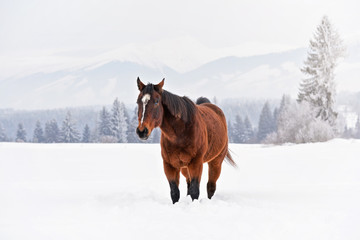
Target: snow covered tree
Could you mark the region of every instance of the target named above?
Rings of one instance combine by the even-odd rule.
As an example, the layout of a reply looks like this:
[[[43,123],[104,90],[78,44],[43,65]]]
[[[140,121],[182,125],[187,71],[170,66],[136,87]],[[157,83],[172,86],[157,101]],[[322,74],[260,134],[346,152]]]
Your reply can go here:
[[[233,127],[233,126],[230,120],[229,120],[227,124],[228,132],[229,143],[234,143],[233,136],[233,130],[234,132]]]
[[[5,129],[3,127],[1,123],[0,124],[0,142],[4,142],[7,141],[7,137],[5,133]]]
[[[82,138],[82,142],[85,143],[89,143],[91,140],[91,136],[90,129],[88,125],[89,124],[86,124],[83,131]]]
[[[111,116],[109,112],[105,107],[104,106],[100,113],[100,119],[98,125],[98,129],[99,141],[102,143],[115,143],[118,141],[116,137],[112,135],[114,134],[113,133],[111,121]]]
[[[27,134],[22,123],[19,123],[18,126],[16,137],[16,142],[26,142],[26,136]]]
[[[360,116],[358,116],[358,117],[355,128],[354,135],[355,138],[360,139]]]
[[[234,143],[244,143],[244,138],[245,128],[244,123],[242,119],[239,115],[236,115],[234,124],[233,125],[233,137]]]
[[[246,116],[244,122],[244,143],[248,143],[253,139],[254,135],[254,131],[251,123],[248,117],[249,116]]]
[[[277,108],[275,108],[273,112],[273,119],[272,126],[273,124],[272,128],[274,132],[277,130],[277,121],[279,113],[279,109]]]
[[[132,118],[129,124],[128,131],[128,142],[134,143],[138,143],[140,142],[139,138],[136,133],[135,129],[137,128],[138,124],[137,106],[134,110],[134,115],[133,113]]]
[[[77,130],[74,122],[71,115],[70,111],[68,111],[66,117],[63,122],[60,134],[60,141],[66,143],[74,143],[79,142],[80,138],[79,132]]]
[[[99,130],[99,135],[102,136],[110,136],[112,135],[112,131],[110,118],[110,114],[106,108],[107,107],[103,107],[103,108],[100,113],[100,118],[98,130]]]
[[[293,121],[297,119],[292,119],[292,115],[291,117],[289,113],[291,107],[293,108],[296,106],[291,105],[291,97],[287,95],[283,95],[281,101],[276,121],[276,127],[277,125],[276,131],[278,132],[279,138],[281,135],[281,138],[285,138],[283,135],[285,134],[286,136],[287,132],[282,132],[284,128],[285,130],[286,128],[286,126],[290,124],[289,121]]]
[[[305,101],[301,103],[294,102],[287,96],[283,96],[279,110],[279,113],[277,123],[277,131],[271,134],[266,138],[265,142],[270,143],[274,143],[278,144],[290,142],[292,143],[296,143],[319,142],[326,141],[334,137],[333,129],[328,123],[316,117],[309,103]]]
[[[40,121],[37,121],[36,124],[33,135],[33,142],[36,143],[43,143],[45,141],[44,134]]]
[[[45,127],[45,142],[48,143],[55,143],[59,142],[59,131],[60,133],[57,122],[55,119],[51,119],[53,120],[46,122]]]
[[[269,104],[270,103],[266,102],[263,107],[261,112],[258,127],[258,132],[257,137],[259,142],[263,141],[266,137],[266,136],[274,131],[274,127],[273,120],[274,122],[270,109]]]
[[[332,126],[335,126],[335,122],[338,114],[335,112],[334,105],[336,92],[334,79],[335,77],[334,71],[339,59],[344,56],[345,49],[339,35],[330,22],[327,16],[323,16],[321,23],[317,28],[312,40],[310,40],[310,49],[307,58],[301,71],[308,77],[303,79],[301,82],[298,97],[298,102],[306,101],[315,112],[315,117],[327,122]]]
[[[345,125],[344,130],[341,136],[343,138],[348,139],[354,137],[355,137],[355,135],[350,127],[349,129],[347,125]]]
[[[118,142],[125,143],[128,141],[127,137],[128,125],[126,115],[126,109],[124,104],[119,102],[117,98],[116,98],[113,104],[112,111],[111,122],[111,126],[112,136],[114,136],[117,138]]]

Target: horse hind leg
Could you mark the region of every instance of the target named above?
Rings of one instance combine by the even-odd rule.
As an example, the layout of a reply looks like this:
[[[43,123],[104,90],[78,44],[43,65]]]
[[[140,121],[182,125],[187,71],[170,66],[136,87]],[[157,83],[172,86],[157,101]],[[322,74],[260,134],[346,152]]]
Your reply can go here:
[[[216,190],[216,183],[220,175],[221,171],[222,163],[226,155],[222,154],[210,162],[208,163],[209,169],[209,173],[207,187],[207,191],[208,197],[210,200],[213,196]]]

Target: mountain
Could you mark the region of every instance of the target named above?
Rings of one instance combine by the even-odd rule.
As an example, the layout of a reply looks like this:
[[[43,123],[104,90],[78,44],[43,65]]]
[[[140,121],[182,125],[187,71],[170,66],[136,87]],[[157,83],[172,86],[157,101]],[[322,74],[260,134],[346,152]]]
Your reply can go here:
[[[284,93],[296,96],[299,82],[303,76],[299,70],[306,57],[306,49],[302,48],[289,51],[248,57],[240,57],[230,56],[209,62],[193,70],[183,73],[178,72],[165,65],[155,67],[128,61],[114,61],[72,69],[66,69],[59,71],[47,73],[39,73],[17,78],[10,78],[0,81],[0,108],[38,109],[110,104],[117,96],[122,102],[134,104],[137,96],[136,78],[139,76],[144,82],[156,83],[165,77],[165,89],[180,95],[185,95],[195,99],[200,96],[205,96],[211,98],[215,96],[219,99],[230,98],[248,98],[257,99],[280,98]],[[338,78],[346,79],[351,88],[359,72],[360,57],[359,44],[350,49],[351,53],[349,59],[339,67]]]

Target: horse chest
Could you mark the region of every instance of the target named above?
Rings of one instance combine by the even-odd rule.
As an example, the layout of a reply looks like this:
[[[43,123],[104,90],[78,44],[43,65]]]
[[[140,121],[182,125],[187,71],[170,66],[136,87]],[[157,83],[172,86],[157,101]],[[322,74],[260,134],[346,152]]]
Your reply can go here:
[[[188,166],[191,161],[194,157],[195,154],[189,149],[187,148],[174,148],[171,147],[164,149],[165,154],[163,154],[164,161],[168,162],[169,163],[175,168],[180,168]]]

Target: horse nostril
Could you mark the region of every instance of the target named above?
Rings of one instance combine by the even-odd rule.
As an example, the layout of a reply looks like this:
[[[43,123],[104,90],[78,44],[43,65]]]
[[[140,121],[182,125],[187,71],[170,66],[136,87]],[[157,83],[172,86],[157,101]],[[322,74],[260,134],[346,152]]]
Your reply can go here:
[[[143,128],[145,129],[142,131],[138,128],[137,127],[136,132],[139,137],[140,138],[144,140],[146,140],[148,138],[148,134],[149,132],[147,128]]]

